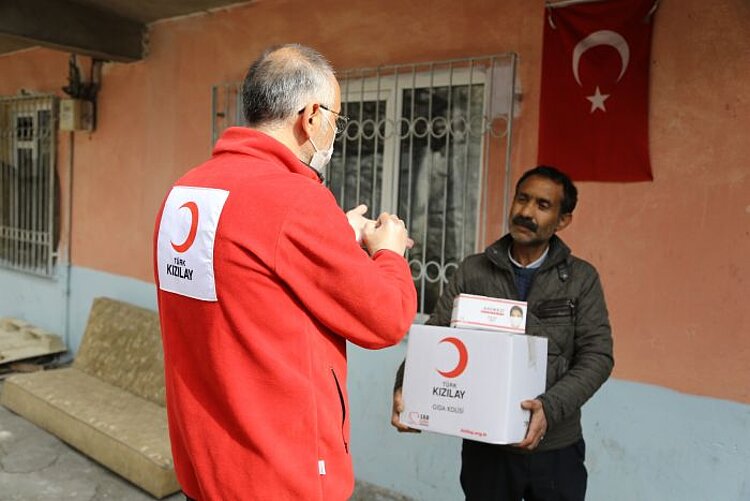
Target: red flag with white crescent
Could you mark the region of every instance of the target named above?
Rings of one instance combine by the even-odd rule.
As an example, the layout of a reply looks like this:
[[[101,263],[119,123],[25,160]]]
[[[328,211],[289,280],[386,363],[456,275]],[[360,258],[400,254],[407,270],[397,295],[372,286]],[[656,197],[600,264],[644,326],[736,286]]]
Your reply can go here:
[[[657,0],[599,0],[548,4],[545,17],[543,51],[538,156],[539,163],[558,167],[576,180],[633,182],[652,180],[648,142],[648,97],[650,56],[653,16]]]

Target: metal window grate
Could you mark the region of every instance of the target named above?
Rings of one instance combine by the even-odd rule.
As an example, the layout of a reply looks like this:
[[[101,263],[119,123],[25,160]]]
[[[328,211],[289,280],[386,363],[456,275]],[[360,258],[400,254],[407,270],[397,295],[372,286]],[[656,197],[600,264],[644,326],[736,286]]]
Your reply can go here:
[[[405,222],[416,245],[407,254],[419,296],[419,312],[425,316],[432,311],[445,285],[464,257],[477,251],[482,244],[487,226],[486,207],[490,179],[505,179],[505,186],[500,188],[505,205],[509,197],[510,142],[515,90],[516,54],[504,54],[484,57],[350,70],[337,74],[341,87],[342,113],[350,118],[346,130],[336,140],[333,158],[326,174],[327,183],[343,209],[347,210],[361,203],[367,204],[373,217],[382,211],[396,212]],[[216,140],[224,128],[241,123],[240,83],[213,86],[212,140]]]
[[[28,97],[0,97],[0,266],[48,277],[54,274],[59,225],[59,214],[58,203],[59,183],[55,167],[57,108],[57,98],[53,96],[32,96]]]

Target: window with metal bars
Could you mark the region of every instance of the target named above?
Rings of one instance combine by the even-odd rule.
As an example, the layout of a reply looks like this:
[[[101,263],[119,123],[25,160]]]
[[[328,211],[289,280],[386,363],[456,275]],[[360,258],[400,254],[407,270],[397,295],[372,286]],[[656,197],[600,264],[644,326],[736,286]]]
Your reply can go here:
[[[0,97],[0,266],[43,276],[53,276],[56,256],[55,250],[59,239],[59,181],[55,167],[56,133],[56,106],[57,100],[54,96]]]
[[[382,211],[395,212],[405,221],[415,245],[406,253],[419,296],[419,309],[422,319],[432,312],[442,290],[464,257],[479,250],[486,225],[485,194],[491,161],[500,170],[509,168],[511,118],[513,111],[515,54],[344,71],[337,74],[341,88],[342,114],[350,117],[345,131],[336,138],[333,157],[325,175],[327,184],[344,211],[363,203],[369,206],[369,217],[375,217]],[[213,87],[213,141],[226,126],[242,124],[238,82]]]

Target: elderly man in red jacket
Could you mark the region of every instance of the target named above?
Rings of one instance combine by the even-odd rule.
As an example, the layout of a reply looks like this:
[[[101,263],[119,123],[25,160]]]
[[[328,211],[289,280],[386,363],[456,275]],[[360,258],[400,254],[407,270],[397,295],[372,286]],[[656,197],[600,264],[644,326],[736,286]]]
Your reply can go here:
[[[364,218],[364,206],[345,214],[322,182],[321,171],[330,159],[340,114],[340,88],[330,66],[320,54],[304,46],[290,45],[267,50],[250,68],[243,86],[244,113],[249,127],[229,128],[217,142],[212,157],[180,178],[167,195],[156,221],[154,262],[165,357],[167,405],[171,443],[177,476],[189,500],[345,500],[353,493],[353,476],[349,445],[349,417],[346,384],[346,339],[365,348],[377,349],[395,344],[405,335],[416,313],[416,294],[404,253],[408,238],[402,221],[384,212],[375,222]]]

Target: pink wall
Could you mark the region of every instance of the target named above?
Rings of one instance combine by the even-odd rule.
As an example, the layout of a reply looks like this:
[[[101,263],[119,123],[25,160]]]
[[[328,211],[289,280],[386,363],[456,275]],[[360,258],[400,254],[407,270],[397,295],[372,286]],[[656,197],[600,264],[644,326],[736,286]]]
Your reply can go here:
[[[4,56],[0,56],[0,96],[12,96],[21,93],[62,95],[61,87],[68,85],[68,54],[46,49],[27,50]],[[61,207],[68,207],[69,190],[68,177],[70,163],[69,158],[69,149],[70,133],[58,131],[57,165],[61,184]],[[61,215],[61,225],[59,249],[67,259],[69,227],[68,214],[64,212]]]
[[[342,8],[340,2],[313,3],[299,1],[259,3],[212,14],[159,23],[150,30],[150,55],[140,63],[106,65],[100,97],[100,119],[97,131],[91,136],[79,134],[76,141],[76,213],[86,214],[86,221],[75,228],[73,245],[75,264],[151,281],[150,247],[144,236],[150,233],[159,203],[171,183],[190,167],[206,158],[210,151],[210,88],[213,83],[241,80],[251,60],[270,44],[292,41],[313,45],[329,57],[337,69],[487,54],[513,50],[529,52],[528,59],[538,58],[538,46],[532,54],[526,37],[529,29],[541,33],[538,19],[542,5],[536,5],[532,15],[518,7],[513,15],[499,16],[493,2],[466,2],[463,7],[469,17],[456,25],[452,2],[436,2],[430,11],[400,2],[361,2],[355,7]],[[517,142],[516,155],[525,155],[524,166],[533,161],[535,137],[528,135]],[[527,63],[520,70],[530,92],[536,92],[538,67]],[[526,105],[526,121],[537,122],[534,100]],[[488,36],[473,37],[477,21]],[[411,39],[405,43],[396,41],[409,29]],[[375,46],[369,41],[378,40],[389,41]]]
[[[581,201],[573,225],[562,234],[577,254],[592,261],[602,273],[616,338],[616,377],[657,384],[684,391],[750,403],[750,338],[743,304],[750,268],[750,187],[748,183],[750,141],[744,140],[750,121],[750,4],[741,0],[720,0],[709,5],[700,0],[663,1],[655,20],[651,96],[651,152],[655,179],[653,183],[621,184],[580,183]],[[75,135],[75,169],[73,259],[75,265],[151,281],[150,240],[155,214],[166,190],[179,175],[208,156],[210,149],[210,85],[241,79],[249,62],[270,44],[292,41],[312,45],[329,57],[338,69],[481,55],[513,51],[519,54],[519,74],[523,97],[521,115],[514,125],[513,163],[515,175],[535,164],[543,6],[542,0],[401,2],[396,0],[343,2],[336,0],[312,1],[261,1],[228,10],[159,23],[151,28],[149,57],[135,64],[106,64],[99,102],[99,127],[95,133]],[[22,86],[54,91],[65,84],[67,55],[41,50],[0,57],[0,94],[12,94]],[[491,215],[496,225],[503,216],[497,198]]]
[[[750,143],[747,131],[750,121],[750,3],[737,0],[708,3],[694,0],[662,3],[656,17],[652,52],[650,132],[654,182],[627,185],[581,184],[582,208],[567,235],[574,248],[600,266],[616,331],[617,377],[658,384],[693,393],[750,402],[750,320],[746,307],[750,272]]]

